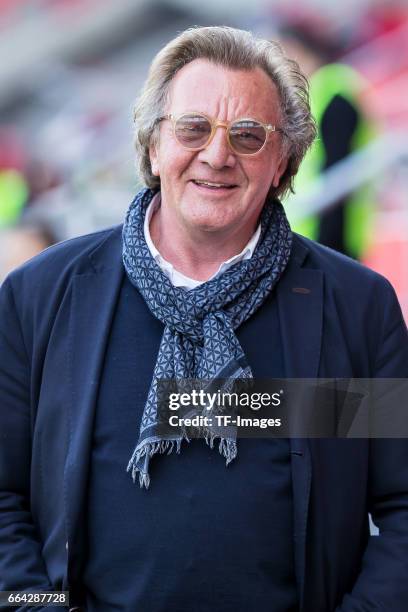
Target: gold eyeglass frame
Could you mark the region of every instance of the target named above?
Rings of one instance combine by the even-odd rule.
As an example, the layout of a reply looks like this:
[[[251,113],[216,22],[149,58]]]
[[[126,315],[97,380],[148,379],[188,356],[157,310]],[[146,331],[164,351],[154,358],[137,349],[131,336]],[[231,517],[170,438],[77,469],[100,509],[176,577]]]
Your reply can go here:
[[[252,157],[259,154],[263,150],[267,143],[272,132],[279,132],[283,133],[282,129],[271,124],[266,124],[256,119],[248,117],[240,117],[229,122],[225,122],[219,121],[210,117],[204,113],[196,111],[189,111],[181,114],[176,117],[172,114],[168,114],[163,116],[158,119],[158,123],[164,120],[168,120],[172,121],[174,139],[186,150],[191,151],[199,151],[205,149],[212,141],[218,127],[222,127],[226,129],[228,144],[233,154],[245,157]],[[235,150],[230,140],[230,126],[241,121],[251,121],[258,124],[264,128],[266,135],[265,141],[260,149],[252,153],[242,153]],[[183,116],[197,115],[206,119],[209,123],[211,127],[211,131],[208,139],[205,144],[199,147],[187,147],[180,142],[176,135],[176,124]]]

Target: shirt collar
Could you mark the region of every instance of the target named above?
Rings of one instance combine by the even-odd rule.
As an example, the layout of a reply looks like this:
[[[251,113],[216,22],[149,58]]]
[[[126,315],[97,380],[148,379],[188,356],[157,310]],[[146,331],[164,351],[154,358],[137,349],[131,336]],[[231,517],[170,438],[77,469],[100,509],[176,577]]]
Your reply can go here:
[[[160,191],[152,199],[146,211],[144,226],[144,234],[147,245],[152,256],[162,270],[170,280],[174,286],[190,290],[202,284],[207,281],[199,281],[186,276],[174,268],[172,264],[163,258],[155,246],[151,238],[150,231],[150,221],[155,211],[160,207],[161,201]],[[261,229],[261,224],[259,224],[255,232],[249,241],[245,246],[240,253],[221,263],[217,271],[207,280],[211,280],[224,272],[234,264],[251,258],[259,240]]]

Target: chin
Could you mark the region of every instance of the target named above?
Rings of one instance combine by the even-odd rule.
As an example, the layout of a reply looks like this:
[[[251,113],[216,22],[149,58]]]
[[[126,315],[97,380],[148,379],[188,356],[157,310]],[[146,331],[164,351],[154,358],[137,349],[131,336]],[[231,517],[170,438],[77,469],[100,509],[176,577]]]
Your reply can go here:
[[[184,215],[185,220],[189,226],[204,229],[208,231],[226,229],[235,226],[239,221],[242,215],[237,215],[237,210],[235,207],[234,211],[229,211],[219,203],[213,205],[206,203],[205,207],[196,204],[188,210],[188,214]]]
[[[237,220],[229,219],[224,218],[226,217],[221,217],[214,215],[204,214],[199,215],[195,215],[186,219],[188,226],[193,229],[208,232],[215,232],[220,231],[227,230],[233,227],[237,224]]]

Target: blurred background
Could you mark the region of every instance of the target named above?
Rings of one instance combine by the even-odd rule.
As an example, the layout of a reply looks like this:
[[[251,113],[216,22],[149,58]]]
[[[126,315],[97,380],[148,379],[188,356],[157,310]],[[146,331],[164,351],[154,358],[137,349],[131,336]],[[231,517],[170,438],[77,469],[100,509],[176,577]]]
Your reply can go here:
[[[0,0],[0,231],[0,282],[12,268],[55,242],[120,222],[138,186],[133,153],[132,109],[151,60],[162,45],[190,25],[230,25],[252,30],[255,34],[280,40],[288,54],[297,60],[311,79],[312,106],[319,126],[319,139],[308,157],[296,183],[297,191],[285,203],[293,228],[358,259],[387,276],[396,290],[408,321],[408,3],[404,0],[343,0],[337,4],[321,0],[223,0],[208,0],[204,3],[183,0]]]

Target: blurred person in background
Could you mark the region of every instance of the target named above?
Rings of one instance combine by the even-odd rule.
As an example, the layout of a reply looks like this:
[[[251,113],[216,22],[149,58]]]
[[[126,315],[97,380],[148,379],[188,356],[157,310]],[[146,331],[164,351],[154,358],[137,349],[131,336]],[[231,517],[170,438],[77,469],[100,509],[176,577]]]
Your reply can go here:
[[[408,604],[408,445],[406,440],[331,439],[238,439],[233,427],[217,440],[187,442],[182,428],[166,429],[170,410],[158,406],[158,381],[194,379],[357,377],[407,377],[408,351],[407,332],[395,294],[388,281],[357,263],[291,231],[279,198],[285,195],[316,132],[308,102],[307,82],[296,63],[286,58],[279,45],[229,27],[190,28],[171,41],[156,55],[134,113],[140,173],[145,186],[131,202],[124,225],[65,242],[47,250],[9,275],[0,292],[0,590],[70,590],[71,610],[104,611],[250,612],[272,609],[276,612],[360,612],[378,609],[406,612]],[[369,538],[368,511],[381,529],[378,538]]]
[[[296,59],[310,80],[310,92],[311,108],[318,125],[318,138],[307,154],[294,183],[295,191],[302,193],[325,171],[369,143],[374,133],[374,125],[361,105],[360,99],[364,86],[363,78],[350,66],[335,60],[341,55],[341,45],[336,43],[333,33],[328,33],[328,25],[304,16],[280,25],[281,41],[289,57]],[[374,206],[374,195],[370,186],[364,186],[343,199],[329,205],[328,209],[317,215],[309,216],[296,223],[292,222],[293,229],[306,236],[357,259],[362,259],[370,243]],[[289,200],[287,207],[289,217],[291,221],[291,208]]]

